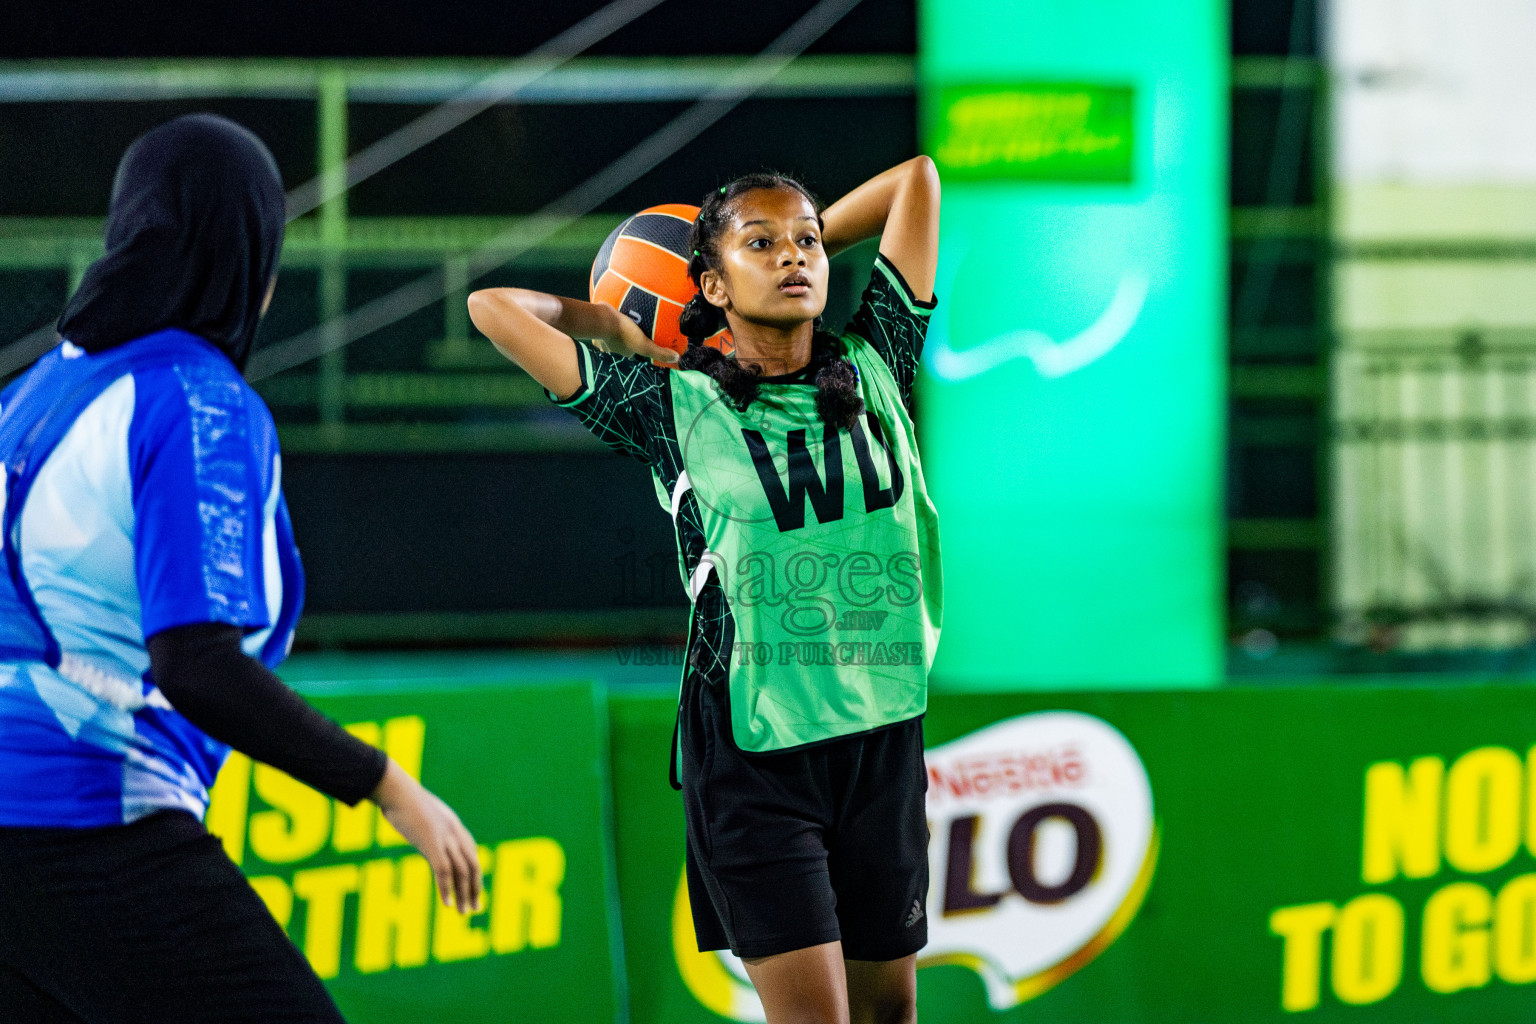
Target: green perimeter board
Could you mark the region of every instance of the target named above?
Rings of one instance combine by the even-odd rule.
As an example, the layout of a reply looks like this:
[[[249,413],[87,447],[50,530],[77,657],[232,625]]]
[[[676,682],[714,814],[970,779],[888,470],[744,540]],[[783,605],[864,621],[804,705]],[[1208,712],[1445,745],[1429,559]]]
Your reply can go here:
[[[613,690],[607,699],[611,720],[615,846],[631,1018],[634,1024],[653,1022],[718,1022],[722,1018],[704,1009],[684,986],[673,950],[673,910],[684,858],[685,830],[681,795],[670,787],[668,763],[678,703],[674,694],[656,691],[641,693]]]
[[[424,680],[334,685],[305,685],[310,700],[326,714],[381,743],[408,767],[419,756],[422,782],[453,806],[490,856],[486,909],[465,922],[435,901],[422,902],[420,870],[400,866],[415,853],[408,845],[384,845],[371,803],[354,813],[269,769],[244,770],[237,757],[220,777],[209,819],[248,876],[281,881],[256,883],[259,892],[292,895],[287,932],[315,964],[348,1020],[360,1024],[418,1020],[444,1023],[550,1021],[553,1006],[564,1021],[603,1022],[625,1019],[607,812],[607,721],[603,691],[589,683],[503,684]],[[371,952],[360,950],[363,891],[371,893]],[[317,903],[340,907],[338,944],[336,927],[312,922]],[[313,903],[293,894],[300,888],[334,894]]]
[[[1102,719],[1124,735],[1148,772],[1161,845],[1150,892],[1126,931],[1080,970],[1033,999],[1000,1013],[989,1006],[978,974],[961,966],[928,966],[919,972],[920,1019],[928,1023],[1104,1021],[1150,1024],[1260,1024],[1297,1019],[1374,1024],[1426,1021],[1495,1024],[1530,1020],[1536,1008],[1536,902],[1509,901],[1510,914],[1479,924],[1476,888],[1492,896],[1536,886],[1536,830],[1526,807],[1536,796],[1526,758],[1536,742],[1536,688],[1513,685],[1328,688],[1324,687],[1184,692],[934,695],[926,724],[929,749],[1005,719],[1066,709]],[[672,698],[617,694],[611,698],[618,857],[633,1018],[636,1024],[728,1020],[703,1009],[684,986],[672,951],[671,913],[682,860],[681,804],[666,782],[665,755],[672,727]],[[1317,948],[1316,1007],[1295,1013],[1281,1009],[1284,941],[1270,930],[1271,914],[1283,908],[1327,903],[1338,909],[1373,893],[1369,902],[1398,904],[1405,920],[1399,981],[1372,1002],[1351,1006],[1337,992],[1357,998],[1372,985],[1362,959],[1358,914],[1341,979],[1335,976],[1336,936],[1326,929]],[[1393,762],[1407,769],[1424,758],[1445,768],[1444,792],[1426,833],[1444,853],[1428,877],[1362,881],[1364,779],[1371,764]],[[1458,992],[1436,992],[1425,982],[1425,906],[1448,891],[1473,898],[1440,915],[1430,957],[1436,983],[1468,984]],[[1519,839],[1500,863],[1461,870],[1452,861],[1453,831],[1461,835],[1462,861],[1513,834]],[[1364,942],[1392,946],[1390,935],[1366,928]],[[1477,764],[1503,766],[1504,775],[1476,771]]]

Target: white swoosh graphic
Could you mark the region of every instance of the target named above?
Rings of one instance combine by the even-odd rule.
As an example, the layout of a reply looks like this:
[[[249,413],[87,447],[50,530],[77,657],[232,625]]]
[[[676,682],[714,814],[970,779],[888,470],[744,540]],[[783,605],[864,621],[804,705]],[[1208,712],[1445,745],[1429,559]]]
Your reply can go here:
[[[931,350],[930,368],[940,378],[954,382],[977,376],[1014,359],[1028,357],[1042,377],[1054,379],[1082,369],[1106,355],[1126,337],[1142,311],[1149,289],[1149,279],[1141,273],[1127,273],[1122,277],[1108,306],[1093,324],[1072,338],[1058,342],[1039,330],[1023,329],[1000,335],[965,351],[955,351],[946,341]]]

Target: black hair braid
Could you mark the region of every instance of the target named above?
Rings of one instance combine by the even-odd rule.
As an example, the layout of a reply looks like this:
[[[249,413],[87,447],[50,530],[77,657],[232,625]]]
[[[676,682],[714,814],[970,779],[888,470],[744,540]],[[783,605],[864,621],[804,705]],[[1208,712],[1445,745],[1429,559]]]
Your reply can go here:
[[[702,371],[712,377],[739,412],[746,409],[757,399],[763,377],[760,368],[729,357],[703,342],[726,326],[724,311],[708,302],[699,290],[683,308],[678,326],[689,342],[678,363],[682,369]],[[729,222],[735,200],[747,192],[757,190],[786,190],[801,193],[819,215],[820,205],[806,187],[790,177],[773,173],[754,173],[739,178],[705,195],[689,235],[689,275],[697,287],[706,269],[720,269],[718,238]],[[817,392],[816,409],[823,422],[850,430],[865,408],[858,394],[858,372],[844,356],[841,339],[820,330],[820,317],[815,321],[811,360]]]
[[[687,348],[678,360],[681,369],[701,371],[713,378],[738,411],[745,411],[758,396],[762,373],[755,365],[745,365],[727,356],[718,349],[704,344],[704,340],[720,331],[725,325],[724,311],[708,303],[700,291],[687,303],[680,315],[679,328],[688,340]]]
[[[851,430],[865,410],[865,405],[858,391],[859,377],[856,367],[845,358],[841,338],[818,330],[813,341],[812,364],[820,367],[815,374],[817,412],[824,424],[834,424],[842,429]]]

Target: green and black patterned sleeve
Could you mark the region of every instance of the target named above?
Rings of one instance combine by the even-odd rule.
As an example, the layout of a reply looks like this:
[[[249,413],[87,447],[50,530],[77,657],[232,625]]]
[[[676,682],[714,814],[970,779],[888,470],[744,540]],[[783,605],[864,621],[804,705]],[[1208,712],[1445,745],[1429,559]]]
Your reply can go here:
[[[649,463],[652,459],[653,442],[663,418],[667,414],[666,375],[670,371],[656,366],[648,360],[618,356],[598,351],[585,342],[576,341],[581,383],[575,394],[562,401],[549,396],[556,404],[574,414],[593,435],[614,450]]]
[[[936,298],[925,302],[918,300],[899,272],[883,255],[878,255],[867,287],[847,329],[868,341],[888,367],[899,386],[903,402],[910,408],[912,390],[920,361],[930,315],[936,304]]]

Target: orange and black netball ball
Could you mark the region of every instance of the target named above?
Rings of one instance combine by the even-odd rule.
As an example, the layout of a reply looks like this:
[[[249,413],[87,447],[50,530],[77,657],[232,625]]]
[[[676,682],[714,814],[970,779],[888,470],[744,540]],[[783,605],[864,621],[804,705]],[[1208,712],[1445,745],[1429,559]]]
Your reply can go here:
[[[680,312],[697,290],[687,271],[689,256],[688,237],[699,207],[685,204],[667,204],[648,208],[623,221],[606,239],[594,261],[589,282],[591,301],[608,304],[634,320],[655,343],[682,353],[688,342],[679,329]],[[704,342],[728,352],[733,348],[728,330],[722,330]]]

